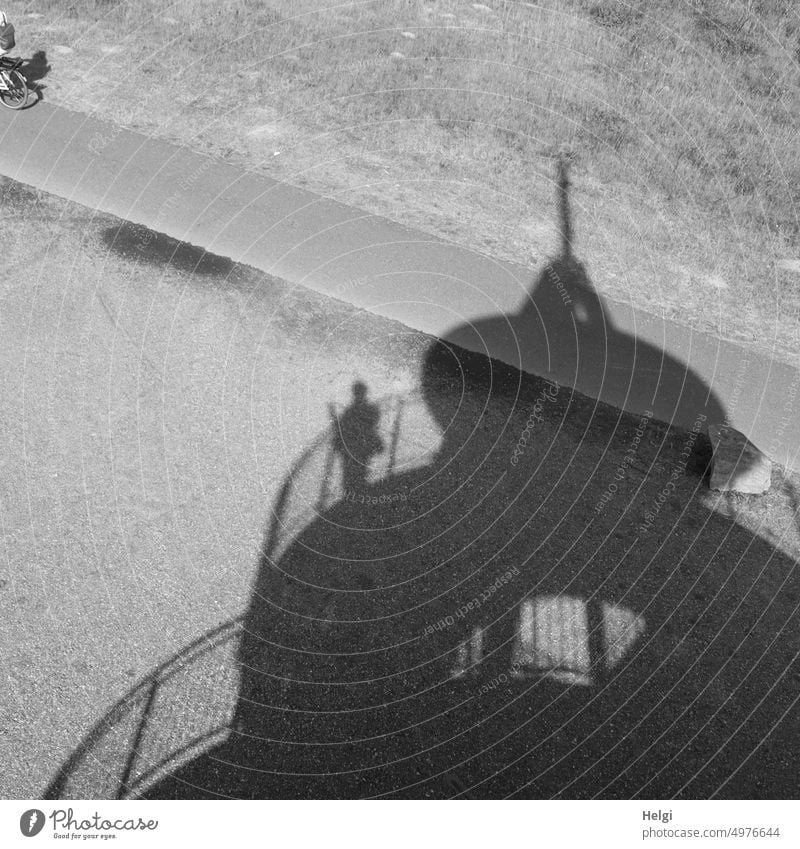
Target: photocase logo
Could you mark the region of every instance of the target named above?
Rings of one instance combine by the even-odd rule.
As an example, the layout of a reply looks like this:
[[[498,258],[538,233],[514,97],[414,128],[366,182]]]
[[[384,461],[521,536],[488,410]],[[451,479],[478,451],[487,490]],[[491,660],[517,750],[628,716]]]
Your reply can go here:
[[[43,812],[37,809],[31,809],[22,814],[20,821],[20,829],[23,835],[30,837],[38,835],[44,826],[45,822],[45,816]]]

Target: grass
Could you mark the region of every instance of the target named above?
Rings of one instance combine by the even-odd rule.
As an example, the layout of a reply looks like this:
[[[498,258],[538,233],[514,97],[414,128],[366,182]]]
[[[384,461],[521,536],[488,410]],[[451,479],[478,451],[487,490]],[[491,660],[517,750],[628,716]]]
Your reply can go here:
[[[452,0],[333,3],[328,0],[185,0],[175,3],[76,0],[70,5],[42,0],[16,16],[21,52],[45,50],[53,68],[44,81],[46,98],[255,168],[501,257],[537,265],[559,245],[554,221],[553,158],[566,148],[574,158],[576,248],[600,292],[745,343],[791,362],[800,354],[800,277],[790,262],[800,259],[798,111],[800,107],[800,13],[792,0],[543,0],[540,4],[491,0],[485,6]]]

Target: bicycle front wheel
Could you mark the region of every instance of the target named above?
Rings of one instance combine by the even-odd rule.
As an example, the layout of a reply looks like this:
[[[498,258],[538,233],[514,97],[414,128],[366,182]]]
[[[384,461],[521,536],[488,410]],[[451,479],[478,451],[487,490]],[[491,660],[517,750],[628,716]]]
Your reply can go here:
[[[19,109],[27,103],[28,91],[27,82],[24,77],[19,71],[13,70],[6,70],[3,74],[4,80],[8,87],[4,89],[0,87],[0,101],[5,106],[12,109]]]

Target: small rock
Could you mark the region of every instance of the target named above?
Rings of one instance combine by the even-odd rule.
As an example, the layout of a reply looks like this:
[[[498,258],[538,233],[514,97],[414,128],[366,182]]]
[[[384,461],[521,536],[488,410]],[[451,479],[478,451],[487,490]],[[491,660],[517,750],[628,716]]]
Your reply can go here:
[[[416,35],[412,32],[407,31],[403,31],[402,33],[401,31],[401,36],[408,39],[415,39]]]
[[[271,135],[275,135],[275,127],[271,124],[265,124],[263,125],[257,126],[247,131],[248,136]]]
[[[395,51],[390,54],[391,58],[400,59],[406,58],[405,57],[405,56],[402,52]]]
[[[795,273],[800,273],[800,259],[786,259],[777,261],[777,265],[780,269]]]
[[[73,50],[71,47],[64,45],[55,45],[53,48],[54,52],[61,54],[69,54],[73,52]]]
[[[723,425],[711,425],[708,429],[713,451],[710,489],[720,491],[731,491],[746,494],[763,494],[769,490],[771,479],[771,463],[743,434],[730,427]]]

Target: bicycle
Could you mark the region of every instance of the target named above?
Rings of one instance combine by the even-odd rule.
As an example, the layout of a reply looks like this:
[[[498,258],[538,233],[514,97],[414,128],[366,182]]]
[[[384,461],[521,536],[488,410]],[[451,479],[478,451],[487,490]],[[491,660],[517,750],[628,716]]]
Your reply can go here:
[[[27,103],[28,93],[28,86],[27,81],[19,69],[23,63],[22,59],[3,56],[0,59],[0,101],[5,106],[12,109],[19,109]]]

